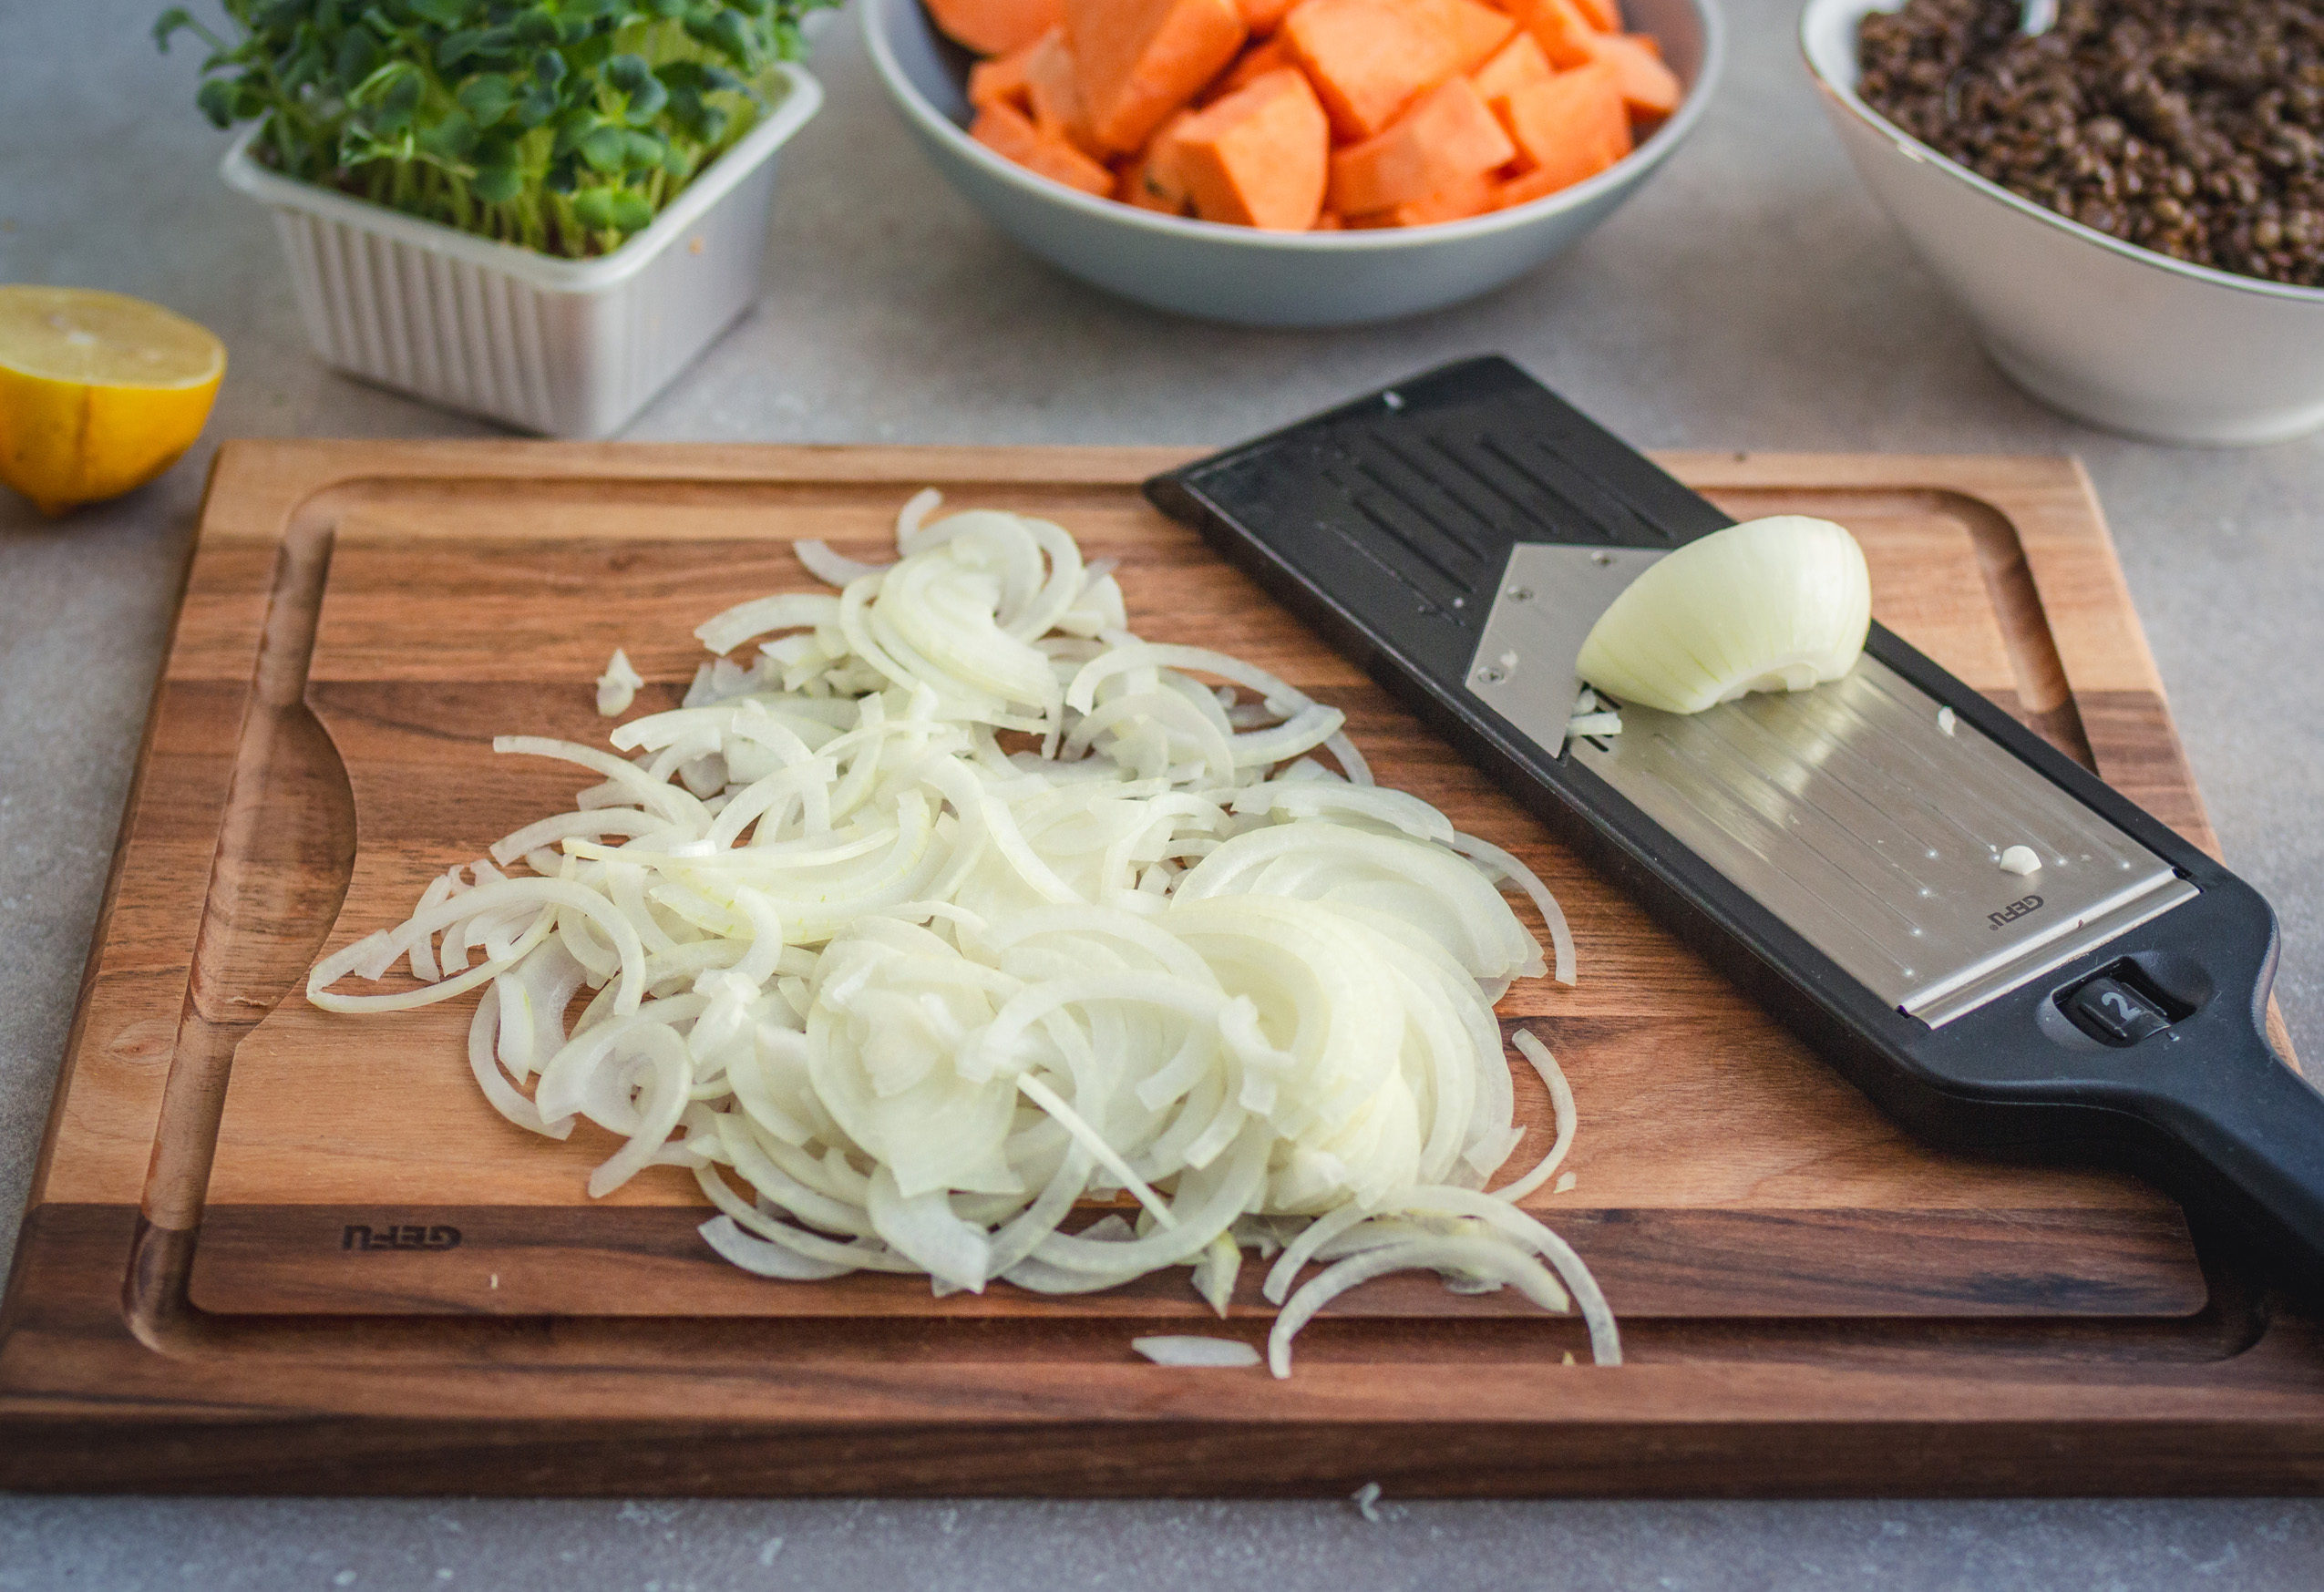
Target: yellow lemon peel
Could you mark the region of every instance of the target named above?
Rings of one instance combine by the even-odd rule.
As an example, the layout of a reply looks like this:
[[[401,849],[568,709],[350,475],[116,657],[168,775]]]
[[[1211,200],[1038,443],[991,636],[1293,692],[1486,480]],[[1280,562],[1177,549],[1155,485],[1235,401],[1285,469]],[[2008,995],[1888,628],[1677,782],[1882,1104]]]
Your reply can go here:
[[[227,363],[222,343],[201,326],[155,304],[99,290],[21,285],[0,286],[0,481],[26,496],[45,513],[57,515],[77,505],[117,496],[154,479],[200,437]]]

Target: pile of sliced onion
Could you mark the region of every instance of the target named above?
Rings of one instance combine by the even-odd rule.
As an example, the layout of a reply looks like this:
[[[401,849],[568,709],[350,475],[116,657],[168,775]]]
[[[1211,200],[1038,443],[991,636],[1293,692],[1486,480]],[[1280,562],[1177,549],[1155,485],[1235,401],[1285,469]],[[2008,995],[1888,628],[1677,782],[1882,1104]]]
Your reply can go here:
[[[1546,1048],[1527,1032],[1517,1043],[1550,1087],[1558,1126],[1548,1156],[1501,1190],[1482,1192],[1521,1138],[1494,1003],[1512,981],[1548,971],[1502,889],[1537,903],[1570,983],[1573,947],[1554,898],[1523,865],[1407,794],[1373,786],[1336,712],[1237,658],[1130,634],[1117,582],[1054,524],[982,509],[927,522],[936,498],[923,492],[899,517],[897,562],[869,568],[802,545],[809,567],[846,583],[837,595],[784,594],[741,603],[698,629],[712,652],[682,705],[614,728],[611,750],[514,735],[495,749],[571,763],[595,778],[568,811],[530,824],[429,886],[408,921],[328,955],[310,975],[308,999],[334,1012],[403,1010],[479,990],[468,1053],[478,1086],[509,1122],[561,1139],[584,1117],[623,1141],[588,1182],[602,1197],[655,1164],[686,1167],[720,1212],[701,1233],[729,1262],[770,1279],[817,1279],[860,1270],[927,1275],[940,1295],[1005,1280],[1041,1294],[1088,1293],[1179,1265],[1222,1316],[1248,1247],[1272,1256],[1270,1365],[1283,1376],[1299,1326],[1344,1289],[1394,1269],[1432,1268],[1464,1292],[1515,1287],[1549,1310],[1580,1304],[1600,1363],[1620,1360],[1613,1319],[1578,1256],[1515,1203],[1551,1176],[1572,1141],[1573,1101]],[[385,979],[401,962],[416,981],[388,993],[339,993],[342,978]],[[1124,1208],[1075,1232],[1067,1219],[1089,1200]],[[606,697],[632,690],[618,654]]]
[[[1599,615],[1575,665],[1582,680],[1620,702],[1683,715],[1755,692],[1802,689],[1840,678],[1852,669],[1866,642],[1870,619],[1869,573],[1860,546],[1847,530],[1834,522],[1800,516],[1777,516],[1738,524],[1686,544],[1647,568]]]

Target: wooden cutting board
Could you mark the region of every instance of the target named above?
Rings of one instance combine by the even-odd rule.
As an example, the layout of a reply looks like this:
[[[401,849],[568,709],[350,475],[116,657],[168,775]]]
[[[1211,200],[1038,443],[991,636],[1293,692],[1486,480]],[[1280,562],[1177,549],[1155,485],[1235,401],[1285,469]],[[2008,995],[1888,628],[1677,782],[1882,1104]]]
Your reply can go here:
[[[1299,1491],[1382,1480],[1393,1491],[2052,1490],[2272,1487],[2324,1478],[2324,1358],[2309,1319],[2278,1308],[2193,1237],[2175,1205],[2128,1176],[1948,1156],[1914,1144],[1318,641],[1136,494],[1136,482],[1183,456],[1157,450],[809,449],[507,445],[232,444],[221,453],[0,1327],[0,1485],[391,1490]],[[1297,1376],[1162,1371],[1127,1351],[1139,1329],[1265,1335],[1254,1266],[1224,1324],[1172,1272],[1103,1296],[1039,1300],[1006,1286],[945,1300],[897,1278],[773,1284],[725,1267],[694,1233],[706,1212],[688,1176],[663,1167],[596,1204],[582,1185],[613,1142],[587,1126],[560,1145],[509,1127],[479,1100],[465,1062],[468,1000],[386,1019],[323,1014],[295,993],[318,953],[403,919],[426,879],[573,795],[562,765],[493,755],[496,733],[602,738],[591,684],[618,644],[650,679],[640,709],[674,704],[702,656],[692,626],[743,595],[812,587],[787,548],[803,535],[881,557],[902,498],[932,483],[956,506],[1020,507],[1065,523],[1090,556],[1119,558],[1136,630],[1236,652],[1341,707],[1378,772],[1526,857],[1563,900],[1579,944],[1580,983],[1514,990],[1500,1012],[1559,1053],[1581,1110],[1572,1189],[1527,1202],[1589,1258],[1625,1325],[1630,1364],[1566,1367],[1579,1324],[1405,1276],[1347,1295],[1301,1338]],[[1738,517],[1805,510],[1848,522],[1867,549],[1879,617],[2186,834],[2210,837],[2096,507],[2076,466],[2060,460],[1685,455],[1665,462]],[[1519,1068],[1519,1117],[1546,1143],[1547,1099]]]

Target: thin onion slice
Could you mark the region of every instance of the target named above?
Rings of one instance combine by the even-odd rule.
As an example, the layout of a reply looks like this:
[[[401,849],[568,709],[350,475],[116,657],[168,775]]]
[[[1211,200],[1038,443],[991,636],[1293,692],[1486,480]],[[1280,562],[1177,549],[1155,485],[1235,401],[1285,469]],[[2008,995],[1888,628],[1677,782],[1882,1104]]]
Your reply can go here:
[[[1291,1374],[1291,1342],[1310,1320],[1338,1296],[1368,1280],[1403,1269],[1423,1268],[1478,1274],[1517,1286],[1543,1309],[1557,1312],[1565,1310],[1565,1295],[1540,1263],[1515,1248],[1483,1238],[1421,1238],[1360,1253],[1335,1264],[1304,1286],[1284,1304],[1270,1332],[1269,1366],[1279,1380]]]
[[[1548,1047],[1531,1032],[1520,1029],[1513,1036],[1514,1044],[1538,1073],[1552,1099],[1555,1126],[1553,1145],[1535,1167],[1511,1183],[1493,1191],[1494,1197],[1515,1205],[1537,1189],[1554,1175],[1570,1148],[1578,1118],[1568,1082]]]
[[[889,566],[874,565],[851,559],[838,553],[821,539],[804,539],[794,542],[794,551],[800,563],[818,579],[835,586],[845,587],[864,577],[880,573]]]
[[[1555,960],[1554,977],[1558,983],[1572,986],[1577,977],[1577,952],[1569,925],[1556,897],[1529,868],[1506,850],[1472,836],[1455,834],[1452,847],[1487,868],[1496,878],[1517,886],[1537,907],[1551,937]]]

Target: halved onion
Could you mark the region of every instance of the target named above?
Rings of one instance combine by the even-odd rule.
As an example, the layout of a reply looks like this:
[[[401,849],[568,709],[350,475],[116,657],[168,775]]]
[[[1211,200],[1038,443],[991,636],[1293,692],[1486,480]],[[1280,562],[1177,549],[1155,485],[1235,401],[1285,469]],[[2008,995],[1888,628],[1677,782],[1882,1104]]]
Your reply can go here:
[[[1862,549],[1849,531],[1831,521],[1799,516],[1777,516],[1739,524],[1688,543],[1650,566],[1599,615],[1580,649],[1576,669],[1584,681],[1619,702],[1675,714],[1692,714],[1755,691],[1800,690],[1846,675],[1862,652],[1871,617],[1868,573]]]

